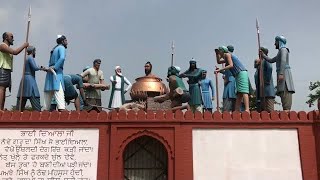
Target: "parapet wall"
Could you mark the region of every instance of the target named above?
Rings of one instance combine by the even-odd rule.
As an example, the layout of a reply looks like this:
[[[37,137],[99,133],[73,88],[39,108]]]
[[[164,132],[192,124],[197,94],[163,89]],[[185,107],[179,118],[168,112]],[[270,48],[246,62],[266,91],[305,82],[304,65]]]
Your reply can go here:
[[[251,123],[314,123],[319,121],[319,113],[315,111],[306,112],[302,111],[298,112],[292,111],[288,113],[282,111],[277,113],[276,111],[269,113],[264,111],[260,113],[254,111],[250,113],[246,112],[241,113],[239,112],[228,113],[228,112],[221,113],[217,111],[213,113],[207,112],[203,113],[197,112],[193,114],[191,111],[186,111],[184,114],[181,110],[174,113],[170,111],[160,111],[154,112],[150,111],[146,112],[141,110],[137,112],[131,111],[127,112],[123,111],[118,112],[114,111],[107,112],[103,111],[99,113],[93,111],[89,113],[84,111],[80,112],[72,111],[68,111],[60,112],[56,111],[52,112],[44,111],[43,112],[29,111],[20,112],[16,111],[0,111],[0,123],[3,122],[73,122],[77,121],[82,122],[122,122],[136,120],[140,122],[146,121],[151,122],[200,122],[214,122]]]
[[[106,180],[123,179],[124,175],[124,164],[123,153],[127,145],[135,139],[144,136],[148,136],[157,140],[163,144],[168,154],[168,180],[179,179],[190,180],[194,179],[193,150],[193,130],[196,129],[262,129],[295,129],[297,132],[299,145],[299,150],[301,165],[301,173],[304,180],[318,180],[319,175],[320,157],[320,117],[317,111],[306,112],[302,111],[298,112],[293,111],[289,113],[275,111],[270,113],[264,112],[253,112],[249,113],[245,112],[222,113],[218,112],[211,113],[207,112],[203,113],[197,112],[193,114],[191,111],[182,112],[160,111],[155,112],[151,111],[140,111],[136,112],[132,111],[127,112],[123,111],[118,112],[114,111],[108,112],[103,111],[99,113],[93,111],[89,113],[85,112],[68,111],[64,112],[50,112],[46,111],[40,112],[34,112],[0,111],[0,129],[55,129],[98,129],[98,143],[97,180]]]

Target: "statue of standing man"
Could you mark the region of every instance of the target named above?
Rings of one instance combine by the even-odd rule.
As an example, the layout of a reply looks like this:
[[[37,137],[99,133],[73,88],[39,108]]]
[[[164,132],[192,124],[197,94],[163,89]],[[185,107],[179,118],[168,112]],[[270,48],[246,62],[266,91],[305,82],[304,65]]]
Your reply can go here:
[[[277,81],[277,89],[276,93],[279,97],[280,96],[283,109],[283,110],[287,112],[291,110],[292,104],[292,94],[295,93],[294,85],[290,67],[289,64],[289,55],[290,51],[286,46],[287,39],[283,36],[276,36],[275,39],[275,48],[278,49],[278,54],[273,58],[268,57],[262,50],[260,50],[261,56],[267,61],[271,63],[276,63]]]
[[[10,46],[13,45],[14,39],[14,35],[10,32],[4,32],[2,36],[3,41],[0,45],[0,110],[4,109],[6,94],[6,88],[9,88],[10,93],[11,91],[11,75],[13,68],[13,55],[18,55],[25,48],[29,46],[30,45],[26,42],[16,49],[11,48]]]
[[[180,75],[180,77],[186,77],[188,78],[189,90],[190,96],[189,105],[192,111],[193,112],[198,111],[202,112],[202,103],[203,105],[202,98],[200,82],[202,78],[202,69],[198,68],[197,67],[196,62],[193,58],[189,63],[190,63],[189,69]]]

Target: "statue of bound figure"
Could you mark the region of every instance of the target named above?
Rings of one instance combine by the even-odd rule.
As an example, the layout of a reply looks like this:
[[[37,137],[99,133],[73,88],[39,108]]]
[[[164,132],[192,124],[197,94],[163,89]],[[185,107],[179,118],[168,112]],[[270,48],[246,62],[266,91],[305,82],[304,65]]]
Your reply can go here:
[[[136,81],[132,86],[130,93],[131,99],[134,101],[146,101],[148,97],[153,97],[161,95],[167,93],[167,89],[164,83],[162,83],[162,79],[151,73],[152,71],[152,65],[149,61],[144,65],[145,71],[145,76],[139,77],[135,79]]]
[[[190,95],[184,84],[183,80],[179,77],[180,68],[176,66],[172,66],[168,68],[167,78],[168,78],[169,87],[170,91],[167,93],[163,95],[157,96],[153,98],[155,102],[163,102],[167,100],[171,100],[171,110],[176,111],[174,110],[183,109],[189,109],[189,104],[183,105],[183,103],[187,103],[190,99]]]
[[[174,111],[180,109],[189,109],[189,105],[183,105],[183,103],[187,103],[190,99],[190,95],[184,84],[183,80],[179,77],[180,67],[172,66],[168,68],[167,78],[169,85],[170,92],[165,84],[161,82],[162,79],[152,74],[151,75],[152,65],[149,61],[145,65],[145,74],[147,75],[137,78],[136,77],[136,81],[132,86],[130,94],[132,100],[124,104],[120,107],[120,110],[132,110],[136,111],[141,110],[172,110]]]
[[[136,78],[136,82],[132,84],[130,95],[132,100],[124,104],[120,107],[120,110],[132,110],[136,111],[142,109],[142,110],[146,110],[150,108],[154,110],[155,110],[154,107],[161,109],[168,109],[166,108],[161,108],[166,107],[168,103],[162,103],[164,104],[160,108],[159,103],[155,103],[152,99],[153,97],[165,94],[168,92],[166,85],[162,83],[162,79],[151,73],[152,71],[152,66],[151,62],[148,61],[144,66],[145,72],[145,76],[140,77]],[[170,107],[170,102],[169,105]]]

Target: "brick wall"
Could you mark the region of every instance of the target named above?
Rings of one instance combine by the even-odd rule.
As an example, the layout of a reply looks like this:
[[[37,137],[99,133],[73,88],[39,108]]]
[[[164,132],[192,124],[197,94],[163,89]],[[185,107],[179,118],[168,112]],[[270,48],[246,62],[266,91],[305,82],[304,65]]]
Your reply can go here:
[[[99,113],[93,112],[88,113],[84,112],[79,113],[74,111],[70,112],[22,112],[0,111],[0,128],[99,128],[99,141],[98,180],[108,180],[123,179],[123,163],[122,154],[127,144],[133,140],[144,135],[150,136],[160,141],[165,147],[168,153],[168,180],[179,179],[189,180],[193,179],[192,150],[192,128],[209,128],[266,129],[270,128],[285,129],[298,129],[298,134],[302,172],[304,180],[315,180],[319,179],[320,151],[320,122],[319,113],[314,111],[308,112],[291,112],[288,114],[284,112],[260,113],[257,112],[245,113],[234,112],[233,114],[216,112],[212,113],[206,112],[202,114],[198,112],[194,114],[190,111],[184,113],[180,111],[173,113],[169,111],[146,112],[142,111],[116,112],[103,112]]]

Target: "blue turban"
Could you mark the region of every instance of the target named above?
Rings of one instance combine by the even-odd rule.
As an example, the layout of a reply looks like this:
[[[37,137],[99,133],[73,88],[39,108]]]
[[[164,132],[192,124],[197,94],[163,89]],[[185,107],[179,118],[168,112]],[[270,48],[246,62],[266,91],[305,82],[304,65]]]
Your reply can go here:
[[[223,46],[221,46],[217,49],[220,49],[218,50],[224,53],[228,53],[229,52],[227,47]]]
[[[286,45],[287,40],[286,39],[284,36],[276,36],[275,39],[276,42],[279,42],[279,49],[285,47]]]
[[[33,46],[28,46],[27,48],[27,52],[30,53],[32,53],[35,49],[35,47]]]

